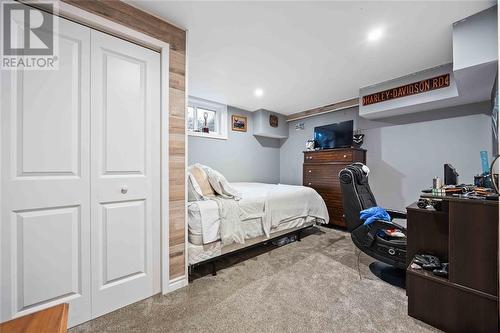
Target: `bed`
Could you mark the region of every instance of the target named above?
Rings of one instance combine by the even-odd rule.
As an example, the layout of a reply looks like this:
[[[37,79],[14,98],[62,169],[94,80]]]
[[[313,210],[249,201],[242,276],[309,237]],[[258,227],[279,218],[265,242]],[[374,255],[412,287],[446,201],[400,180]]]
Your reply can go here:
[[[235,223],[239,223],[244,241],[225,244],[221,241],[221,214],[225,214],[218,201],[212,199],[188,202],[188,259],[190,268],[199,264],[229,253],[267,241],[271,239],[309,227],[316,224],[328,223],[329,219],[327,208],[323,200],[315,190],[309,187],[278,184],[240,182],[229,184],[241,195],[235,203],[238,207],[239,217]]]

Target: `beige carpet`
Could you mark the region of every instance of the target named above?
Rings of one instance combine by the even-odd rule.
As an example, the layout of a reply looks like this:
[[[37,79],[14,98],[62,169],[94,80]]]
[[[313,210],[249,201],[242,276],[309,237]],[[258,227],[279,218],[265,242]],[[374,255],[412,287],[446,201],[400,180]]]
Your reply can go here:
[[[357,255],[348,233],[326,228],[314,228],[304,240],[278,248],[269,245],[219,262],[219,274],[214,277],[208,274],[208,267],[197,270],[195,280],[187,287],[165,296],[158,295],[114,312],[75,328],[70,332],[225,332],[437,332],[433,328],[408,316],[405,291],[387,284],[372,275],[367,266],[373,260],[364,254],[360,256],[361,280],[357,268]]]

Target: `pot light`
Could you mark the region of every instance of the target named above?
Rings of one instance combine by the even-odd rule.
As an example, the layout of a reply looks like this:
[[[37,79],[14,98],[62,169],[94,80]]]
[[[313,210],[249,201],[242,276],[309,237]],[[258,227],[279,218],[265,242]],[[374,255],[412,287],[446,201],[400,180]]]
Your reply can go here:
[[[372,30],[368,33],[368,40],[372,42],[379,40],[383,35],[383,31],[381,28],[377,28]]]
[[[264,93],[264,91],[262,89],[258,88],[256,90],[255,88],[254,95],[257,97],[262,97]]]

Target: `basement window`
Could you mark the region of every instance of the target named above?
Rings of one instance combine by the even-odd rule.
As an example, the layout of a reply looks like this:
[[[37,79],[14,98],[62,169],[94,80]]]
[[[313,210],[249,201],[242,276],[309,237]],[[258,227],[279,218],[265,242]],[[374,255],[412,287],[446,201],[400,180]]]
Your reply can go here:
[[[226,105],[206,100],[190,96],[188,101],[187,120],[187,127],[188,135],[211,138],[222,139],[227,139],[227,107]]]

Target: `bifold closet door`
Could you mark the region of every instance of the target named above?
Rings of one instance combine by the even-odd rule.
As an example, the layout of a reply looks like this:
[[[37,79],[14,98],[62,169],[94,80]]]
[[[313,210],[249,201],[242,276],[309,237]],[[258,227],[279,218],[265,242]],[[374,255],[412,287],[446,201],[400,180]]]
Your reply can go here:
[[[160,224],[160,77],[160,54],[142,47],[97,31],[91,31],[91,83],[91,148],[92,152],[91,173],[92,315],[95,317],[155,294],[155,285],[159,287],[159,241],[154,242],[153,227]]]
[[[59,70],[28,70],[2,71],[1,76],[1,222],[1,321],[17,317],[60,303],[69,302],[69,326],[91,319],[90,278],[90,60],[90,29],[60,18],[59,31]]]

